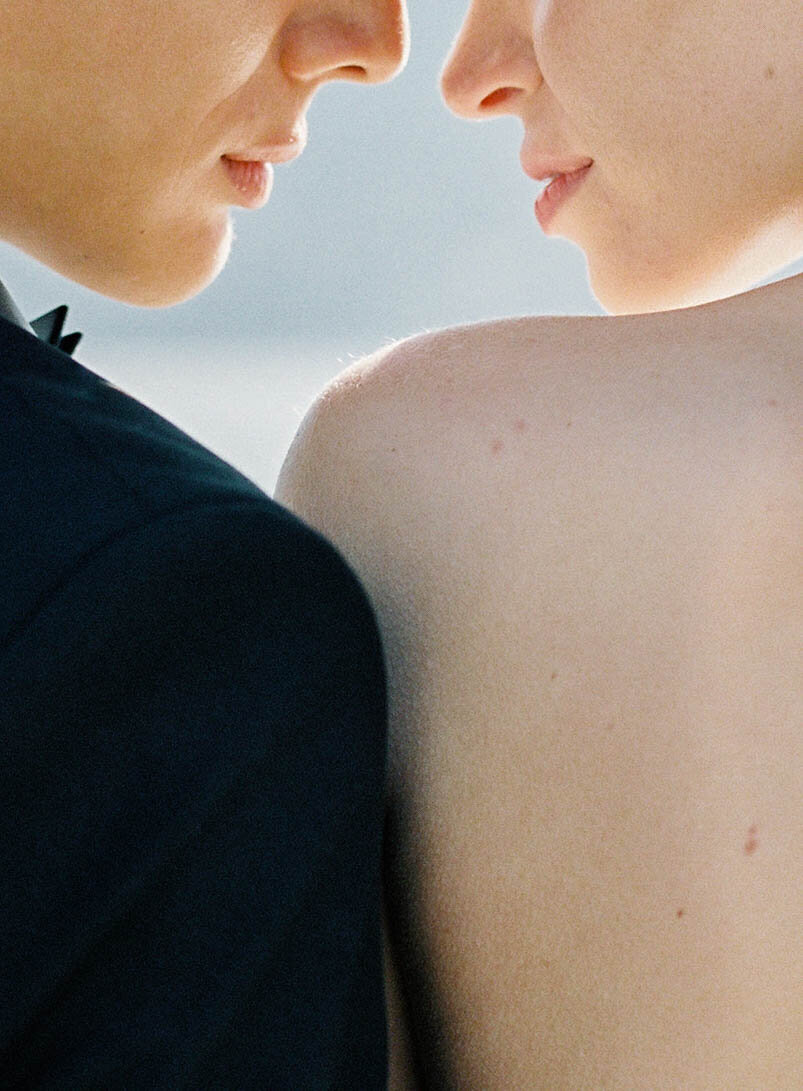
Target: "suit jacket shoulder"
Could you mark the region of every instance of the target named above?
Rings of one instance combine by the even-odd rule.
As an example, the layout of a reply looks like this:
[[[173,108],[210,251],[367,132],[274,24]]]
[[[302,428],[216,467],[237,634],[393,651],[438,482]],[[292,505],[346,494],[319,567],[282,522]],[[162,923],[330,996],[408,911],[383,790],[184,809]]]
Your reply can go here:
[[[334,548],[230,467],[167,422],[26,332],[0,320],[0,862],[5,880],[0,886],[0,1084],[82,1086],[385,1087],[385,1040],[379,924],[379,871],[384,804],[385,700],[383,661],[371,609],[358,582]]]
[[[210,526],[219,517],[228,523],[230,536],[237,537],[237,521],[243,521],[242,549],[249,549],[248,536],[254,534],[254,514],[265,533],[249,545],[253,552],[263,550],[265,564],[280,539],[293,541],[297,550],[310,550],[320,560],[329,548],[295,518],[265,495],[257,486],[176,427],[56,349],[43,344],[27,332],[0,319],[0,506],[0,553],[4,563],[0,579],[0,649],[7,645],[49,598],[92,556],[118,540],[142,538],[143,528],[150,526],[159,541],[181,529],[183,512],[195,527],[195,539],[185,542],[185,550],[204,552],[204,537],[215,538]],[[343,563],[339,574],[358,597],[361,593]],[[194,519],[193,512],[206,512],[206,518]]]

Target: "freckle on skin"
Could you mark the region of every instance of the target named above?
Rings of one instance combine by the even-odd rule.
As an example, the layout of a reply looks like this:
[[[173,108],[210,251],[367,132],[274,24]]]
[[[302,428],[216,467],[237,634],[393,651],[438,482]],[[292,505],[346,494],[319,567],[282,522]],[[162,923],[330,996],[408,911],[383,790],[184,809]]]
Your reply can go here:
[[[768,400],[767,405],[770,407],[777,407],[778,403],[776,399],[773,398]]]
[[[758,828],[756,825],[752,825],[748,831],[747,839],[744,845],[744,853],[747,855],[752,855],[756,850],[758,846],[757,836]]]
[[[770,65],[766,67],[764,74],[766,79],[772,79],[775,75],[775,70],[773,66]]]
[[[572,426],[572,422],[573,421],[569,420],[566,425],[567,428],[571,428]]]
[[[556,671],[553,671],[551,675],[551,680],[555,680],[556,679],[558,675]]]
[[[514,428],[516,432],[520,433],[526,430],[527,425],[525,419],[517,419],[514,424]]]
[[[500,454],[504,446],[501,440],[497,439],[492,442],[491,446],[491,450],[494,455]]]

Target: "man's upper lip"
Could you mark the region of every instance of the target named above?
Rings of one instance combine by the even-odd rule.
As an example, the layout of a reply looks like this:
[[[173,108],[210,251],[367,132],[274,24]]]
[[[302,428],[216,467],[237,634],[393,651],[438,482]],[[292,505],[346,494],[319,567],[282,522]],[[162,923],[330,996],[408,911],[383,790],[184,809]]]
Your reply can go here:
[[[301,124],[284,133],[273,134],[265,140],[252,145],[225,153],[224,157],[234,161],[284,163],[291,161],[301,155],[307,144],[307,131],[306,124]]]
[[[593,164],[593,160],[589,157],[561,158],[535,152],[524,146],[521,151],[520,159],[523,169],[528,176],[537,181],[542,181],[555,176],[569,174]]]

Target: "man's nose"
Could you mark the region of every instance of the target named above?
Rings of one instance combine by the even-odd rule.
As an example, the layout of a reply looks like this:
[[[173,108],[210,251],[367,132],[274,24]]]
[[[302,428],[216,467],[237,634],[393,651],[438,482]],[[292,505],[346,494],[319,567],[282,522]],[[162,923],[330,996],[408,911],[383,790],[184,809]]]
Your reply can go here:
[[[331,0],[322,4],[318,1],[296,9],[284,29],[280,49],[281,66],[289,77],[308,82],[322,82],[339,79],[368,83],[381,83],[392,79],[405,65],[409,50],[409,28],[405,0]]]
[[[534,53],[532,41],[520,34],[515,26],[502,24],[488,26],[487,21],[474,20],[470,13],[444,65],[440,83],[442,95],[448,107],[459,116],[474,120],[481,120],[504,114],[519,114],[523,100],[540,86],[542,78]]]

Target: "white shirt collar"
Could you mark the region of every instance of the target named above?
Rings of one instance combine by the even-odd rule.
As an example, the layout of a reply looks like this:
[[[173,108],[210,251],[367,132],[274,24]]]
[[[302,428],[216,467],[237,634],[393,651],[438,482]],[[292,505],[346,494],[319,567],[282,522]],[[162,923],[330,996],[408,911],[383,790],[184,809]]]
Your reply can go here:
[[[35,333],[31,327],[17,307],[9,293],[0,280],[0,317],[4,318],[14,324],[19,326],[28,332]]]

